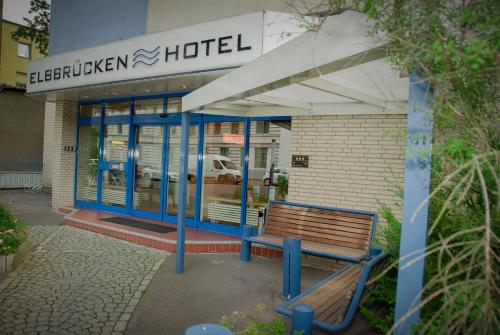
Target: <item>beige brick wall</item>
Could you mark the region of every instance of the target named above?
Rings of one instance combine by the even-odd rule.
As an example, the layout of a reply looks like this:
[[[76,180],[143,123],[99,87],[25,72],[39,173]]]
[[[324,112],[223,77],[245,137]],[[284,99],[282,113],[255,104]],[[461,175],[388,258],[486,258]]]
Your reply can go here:
[[[292,118],[292,135],[291,154],[309,155],[309,168],[290,168],[290,175],[288,201],[353,209],[378,210],[377,200],[393,207],[396,215],[401,216],[401,209],[395,204],[401,201],[392,191],[393,184],[402,185],[404,177],[404,155],[405,141],[397,138],[406,127],[406,115],[354,115],[350,116],[300,116]]]
[[[46,102],[45,105],[44,133],[43,154],[43,186],[47,188],[52,188],[52,167],[53,163],[54,141],[54,133],[55,111],[56,104],[52,102]]]
[[[64,151],[64,146],[72,146],[76,150],[77,114],[77,102],[57,101],[55,110],[52,153],[52,207],[56,208],[73,205],[74,195],[73,193],[74,185],[75,151]]]

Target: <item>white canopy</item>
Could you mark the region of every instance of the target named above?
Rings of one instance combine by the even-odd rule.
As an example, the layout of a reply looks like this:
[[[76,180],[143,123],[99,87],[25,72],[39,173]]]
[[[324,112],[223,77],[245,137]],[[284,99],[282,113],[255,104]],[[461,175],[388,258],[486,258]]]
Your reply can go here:
[[[184,111],[224,115],[255,116],[317,114],[322,115],[355,114],[406,113],[406,104],[408,93],[408,77],[402,78],[397,70],[393,69],[385,57],[384,39],[383,35],[369,36],[369,32],[373,26],[364,14],[351,11],[346,11],[340,14],[327,18],[318,32],[306,32],[273,50],[213,81],[185,96],[182,105]]]

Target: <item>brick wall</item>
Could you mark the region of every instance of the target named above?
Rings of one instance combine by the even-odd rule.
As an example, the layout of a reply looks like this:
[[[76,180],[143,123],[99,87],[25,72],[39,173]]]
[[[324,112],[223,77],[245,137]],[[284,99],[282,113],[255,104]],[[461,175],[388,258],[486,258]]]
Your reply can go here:
[[[290,201],[353,209],[378,210],[377,200],[389,205],[394,209],[396,215],[401,216],[401,209],[395,204],[401,201],[392,191],[393,184],[402,185],[404,177],[404,155],[405,141],[397,138],[406,127],[406,115],[354,115],[350,116],[300,116],[292,118],[292,135],[291,154],[309,155],[309,168],[291,168],[288,199]]]
[[[73,206],[73,200],[74,196],[73,192],[74,188],[75,151],[65,151],[64,146],[72,146],[76,151],[77,114],[77,102],[58,101],[55,108],[54,119],[53,141],[52,152],[52,207],[57,208],[67,206]]]
[[[52,188],[52,174],[54,143],[54,132],[55,110],[56,104],[52,102],[46,102],[45,105],[44,132],[43,155],[43,186],[47,188]]]

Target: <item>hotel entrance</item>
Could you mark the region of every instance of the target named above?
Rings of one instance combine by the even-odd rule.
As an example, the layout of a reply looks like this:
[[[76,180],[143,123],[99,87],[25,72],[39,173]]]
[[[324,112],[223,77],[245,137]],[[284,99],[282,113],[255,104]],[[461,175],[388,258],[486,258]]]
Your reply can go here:
[[[133,193],[133,214],[145,216],[164,221],[175,222],[177,213],[177,200],[179,187],[180,125],[176,124],[168,124],[164,125],[145,125],[135,126],[135,139],[133,155],[134,172]],[[197,167],[195,158],[191,163],[188,184],[188,201],[186,211],[188,217],[193,219],[195,214],[195,203]],[[190,151],[196,156],[198,135],[198,125],[191,125]],[[191,220],[189,225],[193,226],[195,221]]]
[[[179,184],[181,129],[180,123],[181,97],[183,92],[163,95],[80,102],[76,176],[75,206],[101,210],[173,223],[177,223]],[[269,200],[274,199],[283,200],[287,196],[283,191],[288,182],[288,175],[285,167],[289,165],[290,117],[260,118],[224,117],[199,114],[191,117],[189,132],[188,173],[187,182],[186,225],[201,229],[239,235],[245,223],[257,227],[262,220]]]

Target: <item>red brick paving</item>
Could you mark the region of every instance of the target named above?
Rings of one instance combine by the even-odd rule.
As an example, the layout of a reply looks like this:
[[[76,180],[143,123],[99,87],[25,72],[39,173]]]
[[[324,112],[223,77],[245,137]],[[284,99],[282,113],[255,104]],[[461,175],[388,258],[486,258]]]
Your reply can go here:
[[[71,226],[101,234],[111,237],[129,241],[130,242],[169,252],[175,252],[176,242],[176,232],[164,233],[159,233],[113,223],[101,220],[103,219],[116,216],[124,216],[111,213],[86,209],[59,208],[59,212],[66,214],[65,223]],[[185,251],[188,253],[209,253],[230,252],[234,253],[240,251],[240,238],[234,236],[204,231],[186,227],[186,240]],[[271,258],[278,259],[282,259],[282,251],[261,246],[252,246],[251,254]],[[172,227],[175,229],[176,225],[159,221],[143,218],[139,220],[153,224]]]

